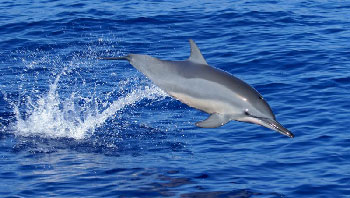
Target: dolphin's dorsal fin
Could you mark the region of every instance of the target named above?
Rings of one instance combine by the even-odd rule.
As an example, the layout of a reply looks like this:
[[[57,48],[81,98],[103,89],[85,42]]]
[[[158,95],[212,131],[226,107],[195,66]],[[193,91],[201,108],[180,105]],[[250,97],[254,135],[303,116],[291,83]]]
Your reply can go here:
[[[231,120],[230,116],[222,114],[214,113],[215,114],[211,114],[206,120],[202,121],[196,123],[196,126],[203,128],[215,128],[221,126],[225,124]]]
[[[192,62],[200,64],[204,64],[207,65],[207,63],[200,51],[196,44],[195,43],[191,38],[189,41],[190,42],[191,52],[190,56],[188,60]]]

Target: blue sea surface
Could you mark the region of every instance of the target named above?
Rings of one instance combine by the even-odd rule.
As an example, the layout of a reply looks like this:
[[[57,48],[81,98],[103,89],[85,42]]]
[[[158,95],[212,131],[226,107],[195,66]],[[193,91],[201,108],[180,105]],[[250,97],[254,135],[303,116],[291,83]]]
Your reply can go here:
[[[217,197],[350,197],[350,1],[275,0],[159,1],[66,0],[12,1],[0,0],[0,197],[181,197],[185,198],[200,197],[212,198]],[[169,60],[183,60],[188,58],[190,51],[188,38],[195,41],[209,64],[226,71],[250,84],[263,95],[272,108],[278,120],[296,136],[292,139],[261,126],[233,121],[221,127],[212,129],[197,128],[194,123],[206,119],[208,115],[171,98],[148,79],[125,61],[102,61],[98,57],[120,56],[130,53],[146,54]]]

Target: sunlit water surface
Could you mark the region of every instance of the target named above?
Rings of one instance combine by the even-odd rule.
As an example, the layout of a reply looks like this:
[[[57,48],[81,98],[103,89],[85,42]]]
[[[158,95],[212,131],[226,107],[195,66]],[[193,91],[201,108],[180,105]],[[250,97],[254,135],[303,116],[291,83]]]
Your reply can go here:
[[[71,1],[0,1],[0,160],[0,197],[346,197],[350,196],[350,119],[350,23],[348,19],[350,11],[350,3],[337,1],[165,1]],[[296,135],[292,139],[268,129],[247,123],[233,122],[216,129],[203,129],[195,127],[194,123],[207,118],[206,114],[183,104],[171,98],[126,62],[110,62],[98,60],[102,56],[118,56],[130,53],[146,54],[169,60],[182,60],[189,56],[189,41],[190,37],[195,40],[209,64],[226,71],[242,79],[257,89],[266,99],[274,111],[278,120]]]

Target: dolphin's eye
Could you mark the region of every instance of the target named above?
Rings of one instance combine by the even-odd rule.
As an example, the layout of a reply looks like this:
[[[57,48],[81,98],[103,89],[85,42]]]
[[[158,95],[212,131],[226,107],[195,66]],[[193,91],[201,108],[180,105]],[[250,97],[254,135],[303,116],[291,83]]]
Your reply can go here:
[[[249,113],[247,108],[244,112],[244,113],[246,116],[250,116],[250,113]]]

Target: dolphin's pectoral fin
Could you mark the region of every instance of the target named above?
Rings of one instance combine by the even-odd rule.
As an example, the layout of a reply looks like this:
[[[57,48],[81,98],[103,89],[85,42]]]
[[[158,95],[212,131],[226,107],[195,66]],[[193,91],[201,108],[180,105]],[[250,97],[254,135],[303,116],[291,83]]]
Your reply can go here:
[[[189,41],[190,42],[191,52],[189,59],[189,61],[196,62],[194,63],[208,65],[206,61],[201,53],[199,49],[195,43],[191,38]]]
[[[223,114],[213,113],[215,114],[211,114],[206,120],[198,122],[196,124],[197,127],[206,128],[215,128],[221,126],[225,124],[231,120],[230,116],[228,116]]]

